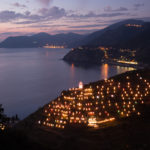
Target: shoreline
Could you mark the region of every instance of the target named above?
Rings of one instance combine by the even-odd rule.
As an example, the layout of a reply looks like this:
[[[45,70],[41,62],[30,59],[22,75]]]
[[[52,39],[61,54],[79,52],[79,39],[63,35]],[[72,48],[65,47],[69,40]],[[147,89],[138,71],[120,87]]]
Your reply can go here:
[[[131,67],[137,69],[141,69],[148,68],[148,64],[136,64],[138,65],[134,64],[130,64],[124,63],[116,62],[113,60],[109,60],[103,59],[102,62],[103,64],[107,64],[112,65],[124,67]]]
[[[116,66],[117,68],[117,66],[121,67],[125,67],[137,69],[143,69],[148,68],[150,67],[146,64],[138,65],[134,65],[122,63],[107,61],[103,62],[101,61],[100,63],[96,63],[90,62],[91,63],[87,62],[81,62],[67,61],[63,59],[61,59],[70,65],[74,64],[75,66],[79,67],[83,67],[87,68],[101,66],[104,64],[107,64],[111,66]]]

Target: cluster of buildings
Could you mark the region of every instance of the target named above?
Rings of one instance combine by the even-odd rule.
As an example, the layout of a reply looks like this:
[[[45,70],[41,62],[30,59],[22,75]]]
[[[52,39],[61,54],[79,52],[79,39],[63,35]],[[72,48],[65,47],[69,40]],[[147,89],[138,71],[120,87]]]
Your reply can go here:
[[[48,44],[43,47],[45,48],[57,48],[61,49],[59,48],[63,49],[66,47],[62,45],[63,46],[57,45],[48,45]]]
[[[55,100],[51,102],[45,107],[44,111],[44,115],[43,119],[38,121],[40,125],[52,128],[61,128],[63,129],[69,126],[91,127],[96,128],[100,127],[103,123],[111,122],[118,118],[128,117],[134,114],[138,115],[142,114],[138,111],[138,106],[144,103],[144,99],[149,96],[150,90],[150,82],[142,77],[140,74],[129,76],[125,76],[121,78],[120,77],[120,81],[114,78],[108,79],[91,84],[85,86],[81,81],[78,88],[72,88],[67,91],[63,91],[60,96]]]
[[[127,24],[124,26],[128,27],[132,27],[141,28],[143,26],[139,24]]]

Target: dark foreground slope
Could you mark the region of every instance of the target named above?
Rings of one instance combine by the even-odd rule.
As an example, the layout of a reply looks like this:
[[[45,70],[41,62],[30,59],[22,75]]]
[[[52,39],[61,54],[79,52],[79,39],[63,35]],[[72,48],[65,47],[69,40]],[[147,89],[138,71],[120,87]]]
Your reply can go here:
[[[146,115],[146,116],[147,117],[143,116],[136,118],[129,118],[126,120],[122,120],[116,125],[109,127],[97,130],[81,130],[59,131],[49,131],[33,128],[35,129],[30,130],[30,131],[25,129],[24,131],[8,131],[5,133],[1,133],[0,136],[0,144],[2,149],[5,150],[9,148],[18,150],[22,149],[23,150],[70,150],[68,149],[77,150],[75,149],[81,150],[85,149],[90,150],[142,150],[149,150],[150,148],[150,116],[146,113],[150,113],[150,112],[145,111]],[[150,107],[147,108],[150,109]]]
[[[19,150],[21,149],[24,150],[60,150],[67,150],[71,149],[74,150],[78,149],[80,150],[84,149],[91,150],[143,150],[149,150],[150,148],[150,115],[146,114],[150,112],[145,111],[146,115],[147,116],[143,116],[136,118],[129,118],[126,120],[121,120],[115,124],[117,124],[117,125],[105,127],[105,128],[97,130],[82,130],[52,131],[54,130],[49,131],[38,129],[27,130],[21,131],[9,131],[5,133],[1,133],[0,136],[0,143],[1,147],[4,150],[11,148]],[[147,108],[150,109],[150,107]]]
[[[75,128],[57,129],[45,127],[42,127],[37,124],[38,120],[41,120],[44,116],[44,109],[48,106],[46,105],[37,111],[15,126],[15,131],[9,131],[5,133],[0,134],[0,141],[1,147],[9,147],[19,149],[32,149],[51,150],[49,149],[56,150],[67,150],[71,149],[74,150],[78,149],[81,150],[85,149],[90,150],[128,150],[126,149],[133,150],[150,150],[150,97],[146,97],[148,98],[143,100],[146,102],[139,109],[141,116],[134,115],[128,118],[119,118],[115,121],[110,123],[103,124],[100,128],[96,129],[90,128]],[[119,80],[122,84],[124,81],[124,77],[127,76],[131,77],[138,73],[142,75],[145,79],[150,80],[150,70],[142,70],[138,71],[129,72],[112,78],[115,80]],[[94,83],[90,83],[89,85],[94,86],[103,81],[99,81]]]

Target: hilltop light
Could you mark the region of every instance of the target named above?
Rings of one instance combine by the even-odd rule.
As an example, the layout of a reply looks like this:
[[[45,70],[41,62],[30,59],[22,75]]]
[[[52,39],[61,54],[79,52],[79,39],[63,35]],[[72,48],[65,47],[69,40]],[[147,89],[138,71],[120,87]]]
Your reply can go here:
[[[83,89],[83,82],[80,81],[79,84],[79,89]]]

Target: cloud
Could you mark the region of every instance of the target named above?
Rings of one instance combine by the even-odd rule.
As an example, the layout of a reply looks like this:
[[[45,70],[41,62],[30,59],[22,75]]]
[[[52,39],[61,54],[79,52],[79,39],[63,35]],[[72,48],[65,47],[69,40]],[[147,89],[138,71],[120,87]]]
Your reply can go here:
[[[25,14],[27,16],[28,16],[32,13],[30,11],[26,11]]]
[[[110,6],[108,6],[104,8],[104,11],[108,12],[112,11],[112,7]]]
[[[115,17],[119,16],[130,15],[129,13],[121,13],[117,12],[119,13],[114,13],[104,14],[106,13],[98,15],[100,17]]]
[[[26,24],[32,24],[38,22],[36,21],[20,21],[18,22],[18,21],[13,23],[18,24],[22,25],[21,24],[23,25],[24,24],[28,25]]]
[[[1,11],[0,14],[0,22],[10,22],[15,21],[21,19],[34,20],[34,21],[40,19],[40,16],[36,15],[31,15],[31,13],[30,12],[20,13],[16,13],[15,11],[11,11],[5,10],[7,11]]]
[[[119,8],[112,11],[128,11],[128,8],[122,7]]]
[[[107,13],[97,14],[93,12],[89,12],[89,13],[84,15],[80,14],[81,15],[73,14],[68,17],[79,18],[87,18],[100,17],[114,17],[126,15],[128,14],[129,16],[129,13],[122,13],[118,12],[114,13]]]
[[[144,6],[144,3],[137,3],[139,4],[134,4],[134,7],[140,7]]]
[[[68,27],[70,28],[88,28],[101,27],[109,25],[107,24],[92,24],[90,25],[85,25],[73,26]]]
[[[144,3],[136,3],[138,4],[134,4],[134,9],[136,10],[140,10],[138,9],[144,6]]]
[[[66,16],[67,15],[67,11],[66,13],[65,9],[57,7],[52,7],[49,9],[43,8],[39,10],[37,14],[31,14],[31,12],[27,11],[24,13],[17,13],[14,11],[7,11],[9,10],[4,11],[0,11],[0,22],[8,22],[15,21],[20,19],[24,19],[24,21],[20,22],[20,24],[23,24],[28,23],[26,24],[38,22],[51,20],[56,19],[58,19]],[[19,24],[19,22],[17,23]]]
[[[11,11],[5,10],[7,11],[1,11],[0,14],[0,22],[9,22],[16,19],[22,18],[25,16],[23,14],[14,12],[15,11]]]
[[[68,27],[68,25],[65,25],[61,24],[63,25],[53,24],[54,25],[48,24],[37,24],[35,25],[31,25],[27,27],[38,28],[49,28],[62,27]]]
[[[86,30],[82,29],[84,30],[80,29],[71,30],[73,29],[69,30],[68,29],[66,30],[61,30],[57,31],[57,33],[54,32],[54,34],[65,33],[70,33],[68,32],[72,33],[85,34],[89,33],[87,34],[92,33],[98,30],[99,29],[94,29],[90,30],[92,29],[87,30],[89,29]]]
[[[53,2],[53,0],[37,0],[37,1],[46,6]]]
[[[122,7],[120,7],[116,9],[112,9],[112,7],[110,6],[108,6],[104,8],[104,11],[109,12],[115,12],[124,11],[128,11],[128,8]]]
[[[26,8],[27,6],[23,4],[21,4],[17,2],[15,3],[13,3],[12,6],[23,8]]]
[[[96,13],[91,11],[85,14],[81,14],[77,12],[69,13],[71,12],[67,11],[63,8],[56,7],[52,7],[50,8],[43,8],[39,9],[37,13],[35,14],[30,13],[32,12],[27,11],[23,13],[18,13],[14,11],[7,11],[9,10],[4,11],[0,11],[0,22],[10,22],[18,24],[28,24],[45,22],[55,20],[55,21],[61,18],[63,18],[71,20],[71,19],[77,21],[87,21],[85,20],[90,18],[94,19],[104,18],[114,17],[123,16],[132,15],[129,13],[121,12],[117,11],[106,13]],[[122,7],[121,9],[123,9]]]
[[[57,7],[53,7],[49,9],[45,8],[40,9],[39,12],[42,16],[49,18],[58,18],[56,19],[63,17],[67,15],[67,11],[66,13],[65,9]]]

